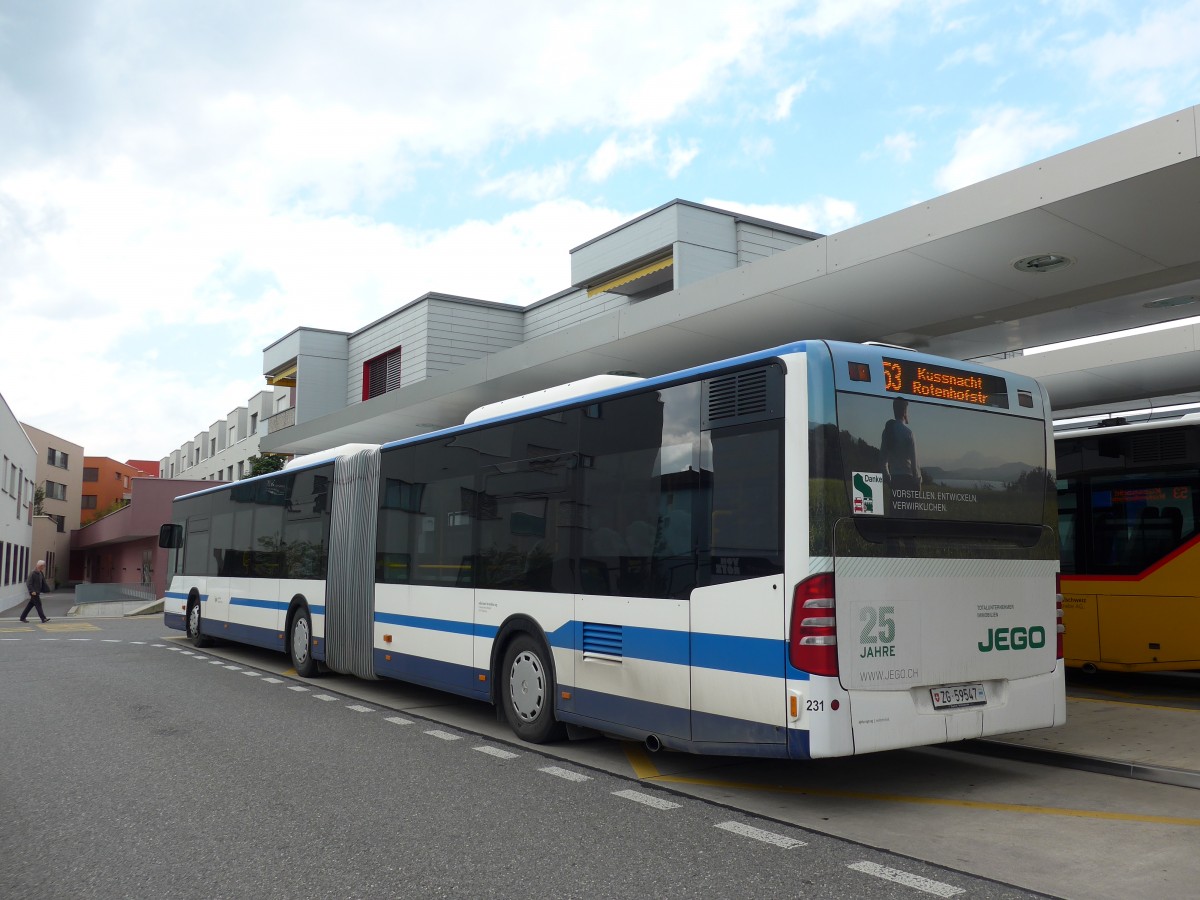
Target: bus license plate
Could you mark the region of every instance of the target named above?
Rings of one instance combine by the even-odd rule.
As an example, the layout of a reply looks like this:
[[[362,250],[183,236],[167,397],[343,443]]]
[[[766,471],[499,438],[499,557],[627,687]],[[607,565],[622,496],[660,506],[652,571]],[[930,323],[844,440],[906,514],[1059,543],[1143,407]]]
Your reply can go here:
[[[951,685],[930,689],[934,709],[945,709],[981,705],[985,705],[987,701],[983,684],[979,683]]]

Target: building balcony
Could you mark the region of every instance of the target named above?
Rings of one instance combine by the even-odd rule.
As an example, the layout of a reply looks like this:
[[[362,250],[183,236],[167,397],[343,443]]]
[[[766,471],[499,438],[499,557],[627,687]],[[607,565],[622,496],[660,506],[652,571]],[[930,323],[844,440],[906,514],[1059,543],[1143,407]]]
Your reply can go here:
[[[285,428],[296,425],[296,411],[295,407],[291,407],[267,418],[266,421],[268,434],[275,433]]]

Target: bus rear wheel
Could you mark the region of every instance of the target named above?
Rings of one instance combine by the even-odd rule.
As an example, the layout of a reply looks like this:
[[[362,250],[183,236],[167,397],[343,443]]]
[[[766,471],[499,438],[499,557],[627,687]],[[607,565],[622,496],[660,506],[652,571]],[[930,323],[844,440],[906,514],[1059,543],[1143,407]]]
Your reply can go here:
[[[562,739],[565,735],[565,725],[556,721],[554,714],[555,683],[550,664],[550,655],[542,642],[527,634],[520,634],[507,646],[500,670],[500,701],[507,721],[514,733],[521,739],[531,743],[541,743]]]
[[[291,661],[298,675],[307,678],[315,677],[318,672],[318,667],[312,653],[312,629],[311,616],[306,608],[301,608],[296,613],[291,623],[288,635],[288,648]]]

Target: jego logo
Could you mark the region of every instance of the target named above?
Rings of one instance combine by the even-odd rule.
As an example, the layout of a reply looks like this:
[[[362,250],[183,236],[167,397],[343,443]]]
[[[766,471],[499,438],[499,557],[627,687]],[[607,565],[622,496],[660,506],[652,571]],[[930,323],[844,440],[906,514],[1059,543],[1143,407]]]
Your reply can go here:
[[[1038,649],[1045,646],[1046,640],[1045,629],[1040,626],[1024,627],[1018,626],[1010,628],[989,628],[986,642],[978,642],[978,647],[981,652],[1030,649]]]
[[[856,472],[852,474],[853,496],[853,512],[857,514],[883,515],[883,480],[882,473]]]

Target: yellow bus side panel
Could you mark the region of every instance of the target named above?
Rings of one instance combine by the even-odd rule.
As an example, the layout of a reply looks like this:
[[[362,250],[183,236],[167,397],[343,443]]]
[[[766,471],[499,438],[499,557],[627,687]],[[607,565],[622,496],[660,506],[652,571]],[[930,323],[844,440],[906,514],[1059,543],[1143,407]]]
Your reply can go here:
[[[1101,643],[1101,661],[1117,663],[1154,663],[1194,661],[1200,660],[1200,632],[1197,628],[1197,614],[1200,610],[1195,597],[1107,596],[1099,600],[1100,618],[1104,625]]]
[[[1064,589],[1063,610],[1063,623],[1065,627],[1064,642],[1064,654],[1068,665],[1077,666],[1089,661],[1097,661],[1100,657],[1100,637],[1098,617],[1098,599],[1095,594],[1087,595],[1067,593]]]

